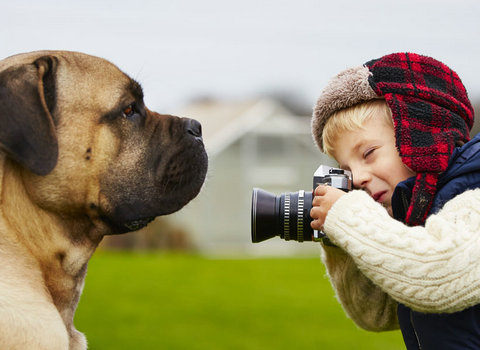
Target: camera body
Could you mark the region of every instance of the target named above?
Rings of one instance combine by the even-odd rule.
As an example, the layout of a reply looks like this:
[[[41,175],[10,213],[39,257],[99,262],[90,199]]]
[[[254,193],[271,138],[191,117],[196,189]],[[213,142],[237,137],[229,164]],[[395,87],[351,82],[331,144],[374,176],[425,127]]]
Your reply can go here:
[[[296,192],[288,193],[284,193],[278,196],[254,187],[252,195],[251,226],[252,228],[251,234],[252,242],[257,243],[276,236],[286,240],[295,240],[299,242],[308,241],[321,241],[326,237],[323,232],[312,229],[310,225],[312,220],[310,216],[310,211],[312,207],[313,191],[308,191],[301,190]],[[324,165],[320,165],[313,175],[313,190],[320,184],[323,184],[338,188],[346,192],[352,190],[352,175],[350,171],[345,170]]]
[[[330,167],[325,165],[320,165],[318,169],[315,171],[313,179],[313,190],[321,184],[328,185],[342,190],[346,192],[350,191],[352,188],[352,175],[350,171],[342,169]],[[313,230],[313,241],[321,241],[326,238],[326,234],[321,231],[317,230]]]
[[[320,184],[325,184],[342,190],[347,192],[352,189],[352,175],[350,171],[338,168],[336,168],[324,165],[320,165],[315,172],[313,178],[313,191]]]

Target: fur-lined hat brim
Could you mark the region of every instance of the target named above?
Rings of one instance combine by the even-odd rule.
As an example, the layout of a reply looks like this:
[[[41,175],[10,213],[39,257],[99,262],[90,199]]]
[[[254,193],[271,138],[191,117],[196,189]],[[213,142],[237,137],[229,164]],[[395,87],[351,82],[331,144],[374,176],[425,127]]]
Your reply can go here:
[[[369,84],[368,79],[371,74],[369,70],[366,66],[361,66],[350,68],[340,73],[330,80],[330,81],[319,97],[315,106],[311,123],[313,137],[318,147],[323,151],[323,140],[322,136],[325,125],[330,116],[341,109],[347,108],[359,103],[370,100],[381,98],[374,91]]]

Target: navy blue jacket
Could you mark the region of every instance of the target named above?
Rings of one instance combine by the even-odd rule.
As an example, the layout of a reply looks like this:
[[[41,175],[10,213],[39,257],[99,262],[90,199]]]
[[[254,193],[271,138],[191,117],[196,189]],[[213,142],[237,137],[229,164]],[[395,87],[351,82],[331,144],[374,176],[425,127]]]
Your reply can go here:
[[[401,304],[398,307],[398,317],[403,337],[408,350],[431,350],[480,349],[480,304],[456,313],[446,314],[429,314],[416,312]],[[432,208],[429,214],[433,214],[439,211],[447,201],[466,190],[480,187],[480,133],[462,147],[456,148],[450,159],[447,170],[440,175]],[[392,208],[394,217],[403,223],[414,183],[414,178],[410,178],[398,184],[392,197]]]

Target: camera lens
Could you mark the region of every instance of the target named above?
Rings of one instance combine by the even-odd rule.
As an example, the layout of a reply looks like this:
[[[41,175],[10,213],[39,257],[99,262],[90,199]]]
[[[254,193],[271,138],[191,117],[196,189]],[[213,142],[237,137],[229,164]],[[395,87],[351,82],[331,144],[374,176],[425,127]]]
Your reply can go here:
[[[286,240],[293,240],[301,242],[312,240],[313,230],[310,225],[312,220],[310,216],[310,211],[312,207],[312,192],[300,190],[296,192],[284,193],[278,196],[258,188],[254,188],[252,195],[251,226],[252,243],[260,242],[273,237],[278,236]]]

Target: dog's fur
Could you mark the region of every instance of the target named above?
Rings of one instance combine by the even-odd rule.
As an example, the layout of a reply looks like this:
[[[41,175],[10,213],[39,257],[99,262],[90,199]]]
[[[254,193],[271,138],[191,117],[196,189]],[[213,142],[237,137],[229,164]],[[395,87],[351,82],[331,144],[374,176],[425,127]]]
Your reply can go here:
[[[157,216],[177,211],[198,194],[206,174],[207,158],[201,137],[200,124],[193,120],[155,113],[145,108],[141,86],[106,60],[80,53],[60,51],[42,51],[13,56],[0,61],[0,349],[83,349],[87,348],[85,337],[73,327],[73,316],[83,288],[88,261],[103,236],[137,230]]]

